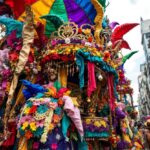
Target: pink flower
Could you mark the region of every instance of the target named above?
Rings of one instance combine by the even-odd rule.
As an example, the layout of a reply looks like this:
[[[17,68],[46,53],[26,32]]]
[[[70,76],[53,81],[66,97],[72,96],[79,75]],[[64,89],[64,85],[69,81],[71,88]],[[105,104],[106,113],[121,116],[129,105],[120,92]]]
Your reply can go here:
[[[33,149],[38,149],[39,147],[39,142],[34,142],[33,145]]]
[[[58,146],[56,143],[53,143],[51,146],[52,150],[57,150]]]
[[[36,122],[36,126],[39,127],[41,127],[41,129],[44,125],[44,120],[39,120],[41,121]]]
[[[21,119],[19,125],[18,123],[18,127],[21,127],[19,126],[25,122],[29,122],[27,123],[34,122],[35,121],[32,116],[28,115],[29,116],[23,116]]]
[[[56,40],[52,40],[51,42],[52,46],[54,46],[58,43],[57,42]]]

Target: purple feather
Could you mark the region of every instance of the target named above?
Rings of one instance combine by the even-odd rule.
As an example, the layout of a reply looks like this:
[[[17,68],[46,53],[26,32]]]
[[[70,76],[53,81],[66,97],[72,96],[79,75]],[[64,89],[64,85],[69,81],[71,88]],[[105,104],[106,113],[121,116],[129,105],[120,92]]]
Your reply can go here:
[[[118,142],[117,146],[117,150],[124,150],[129,148],[129,143],[128,143],[124,141],[119,141],[121,142]]]
[[[110,28],[113,29],[117,26],[115,25],[119,25],[119,23],[114,21],[115,22],[111,22],[109,25]]]
[[[79,8],[81,7],[77,4],[76,3],[74,0],[64,0],[65,5],[69,20],[69,21],[74,22],[80,26],[83,24],[90,24],[92,23],[88,17],[87,15],[82,8]]]
[[[126,114],[118,108],[117,108],[115,112],[117,118],[120,119],[124,119],[126,115]]]

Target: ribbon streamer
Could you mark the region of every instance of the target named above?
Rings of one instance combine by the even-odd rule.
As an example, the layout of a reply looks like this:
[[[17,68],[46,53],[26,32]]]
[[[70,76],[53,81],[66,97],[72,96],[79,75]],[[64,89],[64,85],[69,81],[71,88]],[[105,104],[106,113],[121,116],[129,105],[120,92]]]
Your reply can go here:
[[[90,97],[92,93],[92,92],[96,90],[96,85],[95,72],[95,64],[90,62],[89,60],[88,63],[88,88],[87,93],[88,97]]]
[[[109,92],[110,104],[110,108],[114,113],[115,107],[115,100],[114,92],[114,88],[113,84],[114,86],[113,81],[113,76],[114,75],[110,74],[108,76],[108,88]]]
[[[17,86],[19,75],[24,68],[25,65],[28,59],[28,56],[30,52],[30,46],[33,42],[34,38],[34,34],[33,19],[33,14],[29,5],[28,7],[27,5],[26,10],[26,20],[25,24],[23,28],[23,46],[20,52],[19,59],[13,79],[11,85],[6,106],[4,118],[4,133],[7,132],[7,124],[9,113],[11,109],[11,105],[15,90]]]

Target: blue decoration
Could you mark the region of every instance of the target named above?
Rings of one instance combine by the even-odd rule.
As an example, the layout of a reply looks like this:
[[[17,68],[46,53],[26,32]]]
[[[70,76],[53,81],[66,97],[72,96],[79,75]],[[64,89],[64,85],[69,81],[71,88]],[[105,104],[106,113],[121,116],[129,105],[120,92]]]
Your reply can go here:
[[[82,141],[84,142],[79,142],[78,145],[78,150],[88,150],[88,145],[86,141]]]
[[[76,54],[76,63],[79,69],[79,74],[80,84],[80,88],[83,88],[84,86],[84,59],[89,61],[92,62],[97,63],[101,70],[102,69],[104,71],[114,75],[114,80],[115,86],[118,82],[118,75],[115,69],[110,66],[105,62],[104,63],[103,59],[97,56],[94,56],[89,53],[91,52],[86,52],[82,51],[85,49],[80,49]]]
[[[37,108],[37,112],[40,114],[42,114],[48,111],[49,107],[48,109],[47,105],[41,105]]]
[[[60,115],[62,113],[62,109],[59,107],[57,107],[54,111],[55,114]]]
[[[75,1],[86,13],[89,18],[94,25],[94,20],[96,16],[97,13],[92,3],[91,4],[91,0],[75,0]]]
[[[34,136],[39,137],[43,134],[43,131],[44,129],[40,127],[39,126],[35,132],[34,131]]]
[[[25,80],[21,80],[23,84],[26,88],[27,89],[23,89],[23,93],[26,99],[30,99],[29,98],[34,96],[38,94],[36,93],[42,93],[47,92],[47,89],[46,89],[42,86],[38,84],[33,84],[29,81]]]
[[[64,113],[64,115],[62,119],[62,132],[64,137],[67,138],[67,132],[69,127],[71,123],[71,122],[68,116]]]
[[[23,36],[22,35],[23,23],[19,21],[15,20],[14,19],[3,16],[1,16],[0,19],[0,23],[5,25],[6,27],[6,34],[7,36],[11,34],[12,32],[12,31],[16,30],[17,32],[17,36],[18,38]]]
[[[31,101],[27,101],[26,106],[30,108],[34,105],[33,104]]]
[[[94,132],[86,131],[85,133],[85,137],[88,138],[108,138],[109,137],[109,133],[107,132]]]
[[[81,56],[80,53],[76,53],[76,63],[79,69],[79,83],[81,90],[84,86],[84,57]]]

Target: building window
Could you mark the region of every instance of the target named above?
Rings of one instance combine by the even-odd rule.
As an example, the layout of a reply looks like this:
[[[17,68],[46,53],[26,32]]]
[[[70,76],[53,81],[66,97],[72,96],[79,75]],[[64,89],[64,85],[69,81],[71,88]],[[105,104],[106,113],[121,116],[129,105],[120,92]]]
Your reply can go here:
[[[150,38],[150,32],[149,32],[145,34],[147,39]]]
[[[148,44],[148,48],[150,48],[150,39],[149,37]]]

